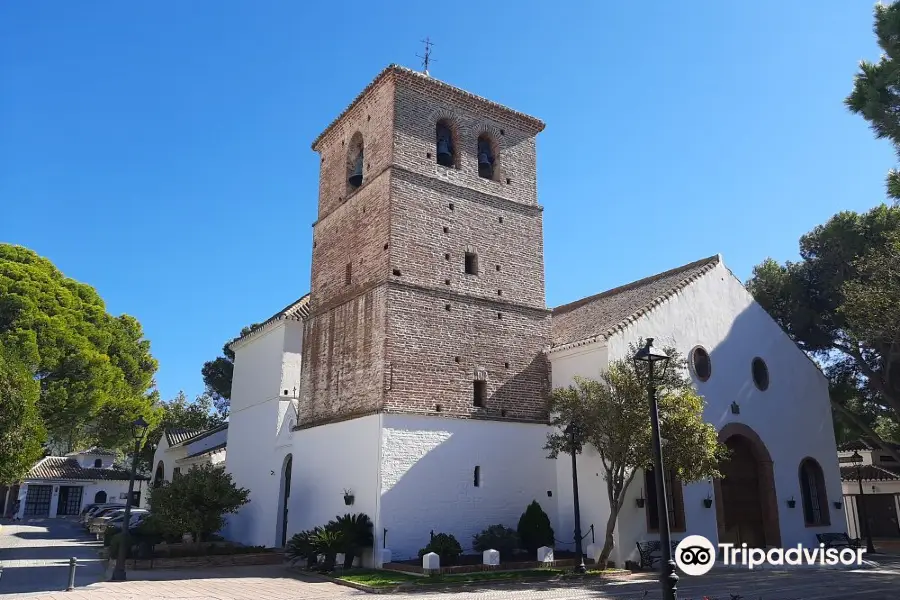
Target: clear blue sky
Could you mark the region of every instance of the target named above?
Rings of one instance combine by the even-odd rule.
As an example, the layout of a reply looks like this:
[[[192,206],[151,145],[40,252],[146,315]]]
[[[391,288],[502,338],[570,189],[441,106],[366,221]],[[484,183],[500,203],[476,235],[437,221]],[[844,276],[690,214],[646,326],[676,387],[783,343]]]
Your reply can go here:
[[[872,2],[859,0],[723,2],[531,1],[473,3],[242,1],[75,2],[0,2],[0,240],[25,245],[53,261],[67,275],[96,287],[113,313],[131,313],[141,321],[160,365],[157,381],[163,397],[202,392],[200,370],[242,326],[265,318],[308,291],[312,224],[316,215],[318,160],[309,143],[383,67],[392,62],[417,68],[422,38],[429,34],[435,43],[433,76],[547,121],[538,143],[539,200],[544,206],[547,300],[551,307],[718,252],[742,280],[768,255],[781,261],[796,257],[799,236],[841,209],[864,210],[884,200],[883,177],[895,160],[889,145],[874,140],[864,121],[842,107],[859,59],[879,56],[871,30]]]

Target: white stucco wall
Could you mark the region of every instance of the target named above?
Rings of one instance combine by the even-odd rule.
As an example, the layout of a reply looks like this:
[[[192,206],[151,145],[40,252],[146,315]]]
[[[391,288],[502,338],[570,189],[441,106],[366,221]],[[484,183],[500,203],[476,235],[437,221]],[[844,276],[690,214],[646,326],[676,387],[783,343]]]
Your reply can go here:
[[[229,423],[233,423],[234,416],[246,407],[262,403],[280,396],[282,392],[282,363],[285,335],[285,323],[281,322],[270,326],[266,331],[257,334],[236,346]]]
[[[841,487],[827,383],[820,371],[752,298],[739,281],[720,263],[716,268],[610,340],[608,344],[610,361],[626,357],[629,343],[641,337],[655,337],[659,346],[673,345],[686,356],[697,344],[705,347],[711,356],[712,374],[707,382],[696,382],[697,388],[706,400],[705,418],[719,430],[730,422],[744,423],[755,431],[766,446],[773,459],[782,546],[816,545],[815,533],[845,530],[844,510],[834,508],[832,502],[841,498]],[[799,464],[806,457],[813,457],[821,465],[825,478],[831,525],[806,528],[800,501]],[[701,502],[712,488],[708,482],[700,482],[684,488],[685,515],[688,531],[717,539],[716,509],[706,509]],[[635,509],[640,514],[630,523],[622,523],[622,547],[633,548],[635,539],[654,539],[646,530],[643,512]],[[769,388],[763,392],[754,387],[750,363],[757,356],[765,359],[769,372]],[[730,407],[734,400],[740,405],[740,415],[731,414]],[[796,509],[787,508],[786,501],[792,497],[798,501]]]
[[[429,542],[430,531],[452,533],[466,551],[472,547],[472,536],[491,524],[502,524],[515,529],[521,515],[532,500],[537,500],[552,520],[556,514],[556,475],[553,461],[546,459],[543,448],[548,427],[540,425],[402,415],[385,415],[382,436],[381,493],[381,516],[378,533],[387,528],[387,545],[396,560],[412,557]],[[480,466],[481,486],[474,487],[474,468]],[[553,497],[547,497],[547,490],[553,492]]]
[[[227,427],[226,429],[210,434],[190,443],[184,444],[185,454],[189,455],[207,450],[210,448],[217,446],[227,441]]]
[[[381,531],[378,521],[378,467],[381,415],[373,415],[293,432],[293,464],[288,523],[288,535],[323,524],[337,516],[348,513],[366,513],[375,523],[376,546],[380,547]],[[266,501],[277,508],[279,488],[275,486]],[[355,497],[353,506],[345,505],[343,497],[345,489],[352,491]],[[276,532],[276,510],[271,510],[271,531]],[[365,562],[370,563],[372,556],[364,556]]]
[[[554,388],[570,384],[574,374],[596,378],[597,364],[628,357],[628,344],[640,338],[654,337],[658,346],[673,345],[687,357],[694,346],[703,345],[711,355],[712,375],[707,382],[696,381],[697,389],[706,399],[705,419],[719,430],[730,422],[745,423],[761,437],[773,459],[782,545],[816,545],[815,533],[845,530],[844,509],[836,509],[832,503],[841,498],[841,487],[826,380],[812,362],[792,342],[721,263],[715,269],[607,341],[605,349],[596,344],[551,354]],[[609,511],[600,462],[589,453],[578,457],[583,529],[595,524],[598,542]],[[657,539],[659,535],[647,533],[646,508],[637,508],[636,501],[643,488],[643,474],[637,472],[620,514],[616,544],[619,551],[612,556],[619,563],[637,558],[635,541]],[[831,525],[806,528],[800,501],[799,464],[807,456],[815,458],[822,467],[826,482]],[[718,539],[715,505],[707,510],[702,501],[715,493],[709,480],[685,486],[683,492],[687,533],[672,534],[677,538],[698,533],[714,541]],[[570,457],[564,455],[557,466],[560,504],[560,531],[572,528]],[[751,360],[758,356],[765,360],[769,370],[770,387],[763,393],[752,382]],[[798,507],[790,510],[785,501],[794,496]],[[740,415],[731,414],[731,402],[739,403]]]

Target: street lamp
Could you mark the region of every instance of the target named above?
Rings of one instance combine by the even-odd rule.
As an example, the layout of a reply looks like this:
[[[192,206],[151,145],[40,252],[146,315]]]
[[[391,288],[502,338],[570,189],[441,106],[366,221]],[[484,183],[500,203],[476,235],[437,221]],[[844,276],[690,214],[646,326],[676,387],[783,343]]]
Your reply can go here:
[[[859,488],[858,507],[858,516],[860,523],[864,529],[864,534],[866,538],[867,550],[868,553],[874,553],[875,551],[867,517],[862,480],[862,473],[863,459],[857,450],[853,454],[850,458],[850,462],[855,464]]]
[[[657,369],[660,376],[664,373],[670,358],[661,350],[653,347],[653,338],[648,338],[645,345],[633,357],[635,369],[639,375],[645,367],[648,374],[648,392],[652,433],[653,452],[661,552],[661,566],[660,581],[662,586],[663,600],[676,600],[678,579],[675,562],[672,557],[670,533],[669,515],[665,485],[664,468],[656,391],[656,387],[654,379]]]
[[[582,540],[580,518],[580,509],[577,474],[577,444],[576,439],[578,427],[574,420],[565,428],[565,433],[569,436],[572,465],[573,498],[574,506],[575,532],[574,530],[575,551],[580,563],[575,568],[575,572],[583,574],[587,571],[584,562],[582,546]]]
[[[126,581],[125,567],[126,555],[129,545],[129,531],[132,499],[136,474],[140,445],[148,425],[141,415],[131,424],[132,435],[135,443],[132,463],[122,525],[122,535],[115,567],[111,577],[111,581]]]

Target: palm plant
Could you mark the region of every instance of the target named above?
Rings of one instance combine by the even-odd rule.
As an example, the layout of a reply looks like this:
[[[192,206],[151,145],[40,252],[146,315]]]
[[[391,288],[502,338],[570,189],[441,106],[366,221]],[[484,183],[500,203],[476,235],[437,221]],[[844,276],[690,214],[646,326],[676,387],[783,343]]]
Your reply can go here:
[[[340,551],[344,553],[345,557],[344,566],[352,567],[355,557],[360,555],[364,548],[371,548],[374,544],[373,524],[370,518],[364,513],[352,514],[348,513],[328,522],[325,529],[342,533],[343,545]]]

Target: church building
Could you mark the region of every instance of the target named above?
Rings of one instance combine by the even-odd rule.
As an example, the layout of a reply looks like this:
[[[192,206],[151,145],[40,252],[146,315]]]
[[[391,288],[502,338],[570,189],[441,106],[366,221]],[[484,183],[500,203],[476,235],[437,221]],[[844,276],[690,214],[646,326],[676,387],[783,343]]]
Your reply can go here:
[[[537,499],[553,523],[560,549],[571,550],[574,525],[569,457],[546,459],[547,401],[552,388],[569,385],[576,375],[595,378],[638,337],[655,337],[661,345],[676,345],[689,359],[693,379],[708,403],[706,417],[734,453],[723,481],[672,485],[673,531],[756,545],[777,546],[815,543],[815,532],[846,531],[840,500],[841,488],[826,381],[819,370],[756,303],[717,255],[551,310],[545,303],[542,216],[536,185],[536,139],[545,123],[415,71],[391,64],[311,144],[320,157],[318,216],[314,224],[310,292],[231,344],[235,361],[225,465],[238,485],[251,489],[250,502],[229,519],[226,536],[251,545],[283,546],[293,533],[320,525],[339,514],[364,512],[374,521],[377,551],[364,558],[369,565],[415,557],[433,532],[451,533],[468,549],[474,534],[497,522],[514,528],[526,505]],[[650,480],[636,476],[616,530],[616,563],[637,559],[636,542],[658,538]],[[599,545],[609,511],[598,458],[589,451],[579,457],[582,530],[595,526]]]

